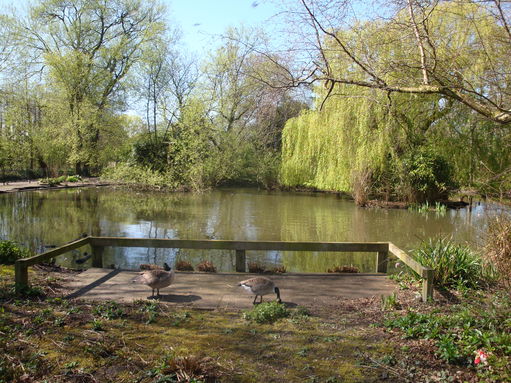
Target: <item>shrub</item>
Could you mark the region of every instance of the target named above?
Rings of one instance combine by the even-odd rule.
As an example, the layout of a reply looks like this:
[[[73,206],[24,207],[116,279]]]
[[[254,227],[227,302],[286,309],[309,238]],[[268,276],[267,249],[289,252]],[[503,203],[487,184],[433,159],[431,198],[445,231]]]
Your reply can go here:
[[[7,240],[2,240],[4,241],[0,241],[0,264],[12,264],[18,259],[27,257],[31,255],[29,250],[20,246],[16,242]]]
[[[175,269],[178,271],[194,271],[194,269],[191,263],[187,261],[180,260],[178,261],[177,261],[175,265]]]
[[[356,267],[351,265],[352,266],[348,266],[344,265],[345,266],[336,266],[332,268],[327,270],[328,273],[358,273],[359,271],[360,270]]]
[[[283,274],[287,272],[287,270],[285,266],[281,265],[282,266],[277,266],[272,268],[270,271],[271,273],[276,274]]]
[[[82,178],[78,175],[73,175],[71,176],[67,176],[65,179],[66,182],[72,182],[70,183],[77,182],[78,182],[82,180]]]
[[[424,266],[435,269],[434,284],[439,287],[465,286],[470,288],[477,287],[484,278],[486,271],[480,256],[473,251],[467,246],[454,243],[450,238],[445,238],[431,239],[423,242],[414,252],[417,261]]]
[[[485,250],[486,256],[496,270],[499,278],[508,288],[511,288],[511,218],[505,215],[501,215],[490,220],[488,226]]]
[[[58,178],[41,178],[39,181],[39,183],[44,185],[53,186],[59,185],[61,181],[60,182]]]
[[[247,266],[250,273],[263,273],[266,271],[266,267],[265,266],[255,262],[249,262]]]
[[[273,301],[271,302],[265,302],[255,306],[252,310],[246,311],[243,315],[244,319],[257,322],[258,323],[272,323],[276,321],[281,318],[289,316],[289,311],[284,304]]]
[[[196,265],[198,271],[205,272],[210,272],[214,273],[216,272],[216,268],[213,264],[212,262],[205,260]]]

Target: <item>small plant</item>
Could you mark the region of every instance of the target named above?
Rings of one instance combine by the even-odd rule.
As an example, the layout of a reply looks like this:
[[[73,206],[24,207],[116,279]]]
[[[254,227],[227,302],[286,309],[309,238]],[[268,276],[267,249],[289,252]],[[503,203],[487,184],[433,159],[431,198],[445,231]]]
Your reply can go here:
[[[273,274],[283,274],[287,272],[286,267],[282,265],[281,265],[279,266],[278,266],[271,268],[270,272]]]
[[[356,267],[352,265],[348,266],[344,265],[345,266],[336,266],[332,268],[327,270],[328,273],[358,273],[359,271],[360,270]]]
[[[265,302],[258,305],[243,314],[244,319],[251,321],[254,321],[258,323],[272,323],[278,320],[278,319],[286,317],[290,315],[289,310],[282,304],[274,301],[272,302]]]
[[[187,261],[181,260],[180,260],[175,263],[175,269],[178,271],[194,271],[194,269],[191,263]]]
[[[124,311],[117,302],[108,302],[106,303],[101,303],[96,306],[92,310],[94,314],[110,320],[121,318],[126,315]]]
[[[497,271],[499,279],[509,288],[511,288],[511,218],[505,215],[501,215],[490,220],[488,226],[488,231],[486,241],[485,252],[488,259]]]
[[[43,178],[39,180],[39,183],[43,185],[47,185],[51,187],[54,186],[59,185],[61,181],[60,182],[58,178]]]
[[[382,295],[381,298],[381,306],[383,311],[387,311],[396,310],[401,308],[401,305],[398,300],[397,297],[396,293],[392,293],[391,295],[387,296]]]
[[[6,240],[2,240],[0,243],[0,264],[14,264],[17,259],[23,258],[27,257],[31,255],[29,250],[25,248],[20,246],[20,245],[13,241]]]
[[[221,366],[210,357],[201,357],[190,355],[191,356],[179,357],[171,357],[169,360],[165,361],[160,371],[161,376],[158,382],[212,382],[217,381],[223,374],[223,370]]]
[[[101,320],[94,319],[91,323],[93,331],[102,331],[104,330],[103,323]]]
[[[71,175],[73,176],[69,176],[65,177],[65,181],[67,182],[71,182],[72,183],[82,181],[82,178],[78,175]]]
[[[425,266],[435,269],[434,284],[440,287],[453,287],[463,285],[467,287],[477,287],[484,278],[485,274],[485,270],[481,258],[467,246],[457,244],[448,238],[441,238],[437,239],[430,239],[422,243],[419,248],[414,251],[415,256],[418,262]]]
[[[266,271],[266,267],[263,265],[256,262],[249,262],[247,266],[248,266],[248,271],[251,273],[263,273]]]
[[[216,272],[216,268],[211,261],[209,261],[205,260],[196,265],[198,271],[205,272],[210,272],[214,273]]]

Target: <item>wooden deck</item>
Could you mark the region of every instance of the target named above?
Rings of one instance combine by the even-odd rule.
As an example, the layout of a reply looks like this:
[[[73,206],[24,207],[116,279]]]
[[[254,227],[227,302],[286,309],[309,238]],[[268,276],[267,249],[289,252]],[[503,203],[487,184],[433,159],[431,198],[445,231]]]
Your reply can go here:
[[[289,306],[302,305],[310,307],[316,305],[335,302],[339,300],[386,295],[391,295],[397,286],[384,275],[380,274],[305,274],[287,273],[283,275],[271,275],[267,277],[273,280],[280,289],[283,302]],[[160,300],[164,302],[204,309],[242,309],[252,307],[253,296],[247,294],[236,285],[240,281],[257,275],[246,273],[211,273],[177,272],[174,285],[160,291],[162,296]],[[120,302],[130,302],[135,300],[146,299],[151,296],[151,289],[144,285],[135,284],[131,282],[138,272],[96,268],[92,268],[76,276],[67,286],[73,292],[67,297],[89,300],[112,300]],[[266,295],[263,301],[275,299],[275,295]]]

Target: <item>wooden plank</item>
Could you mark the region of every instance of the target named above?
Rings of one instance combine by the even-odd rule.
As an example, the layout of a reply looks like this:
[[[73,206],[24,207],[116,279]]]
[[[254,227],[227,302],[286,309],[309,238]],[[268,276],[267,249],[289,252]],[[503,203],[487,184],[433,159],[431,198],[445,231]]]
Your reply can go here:
[[[27,258],[21,259],[19,260],[25,267],[40,263],[72,250],[89,244],[90,237],[85,237],[67,244],[37,255]]]
[[[201,249],[245,250],[269,250],[292,251],[314,251],[345,252],[371,252],[388,251],[388,242],[362,242],[358,243],[342,242],[295,242],[273,241],[239,241],[217,240],[189,240],[167,239],[134,238],[112,237],[89,237],[93,246],[137,247],[160,248],[178,248]]]
[[[427,268],[422,265],[413,258],[410,256],[405,252],[393,244],[394,243],[389,242],[388,244],[389,248],[389,252],[393,254],[400,259],[420,276],[423,276],[423,271],[427,269]]]
[[[236,250],[236,271],[239,272],[246,272],[246,254],[245,250]]]
[[[387,272],[388,258],[388,251],[381,251],[377,253],[376,268],[376,272],[379,273],[385,273]]]

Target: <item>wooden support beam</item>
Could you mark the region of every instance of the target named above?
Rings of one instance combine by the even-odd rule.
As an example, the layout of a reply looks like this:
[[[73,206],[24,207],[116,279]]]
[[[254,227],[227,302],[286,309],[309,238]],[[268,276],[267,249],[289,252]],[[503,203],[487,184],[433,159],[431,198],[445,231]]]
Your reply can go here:
[[[103,266],[103,261],[104,247],[102,246],[97,246],[93,245],[91,246],[92,250],[92,267],[98,268],[102,268]]]
[[[15,292],[17,293],[21,293],[24,288],[28,287],[28,266],[20,260],[15,261]]]
[[[379,273],[385,273],[387,272],[388,260],[388,251],[381,251],[377,253],[376,262],[376,272]]]
[[[239,272],[246,272],[246,254],[245,250],[236,250],[236,271]]]
[[[434,269],[428,268],[424,268],[422,275],[423,280],[422,285],[422,298],[423,302],[426,302],[433,299],[433,289],[434,273]]]

